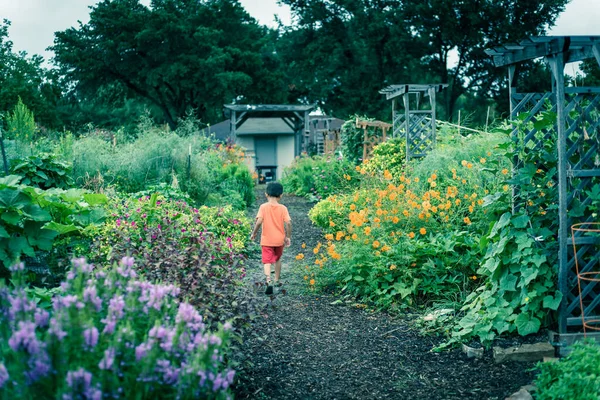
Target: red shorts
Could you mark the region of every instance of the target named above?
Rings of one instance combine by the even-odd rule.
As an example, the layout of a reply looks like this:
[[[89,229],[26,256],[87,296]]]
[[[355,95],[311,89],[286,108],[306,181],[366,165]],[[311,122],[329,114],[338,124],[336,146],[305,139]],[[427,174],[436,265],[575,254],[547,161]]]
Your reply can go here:
[[[265,264],[273,264],[280,260],[283,253],[284,246],[275,247],[269,246],[262,246],[262,262]]]

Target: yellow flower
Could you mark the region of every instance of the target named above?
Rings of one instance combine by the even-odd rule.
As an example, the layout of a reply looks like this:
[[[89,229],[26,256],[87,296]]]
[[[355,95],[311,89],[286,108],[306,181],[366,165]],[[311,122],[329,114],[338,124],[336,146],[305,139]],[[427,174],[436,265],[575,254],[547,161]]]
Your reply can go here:
[[[390,246],[386,245],[384,245],[381,249],[381,251],[385,252],[390,250],[391,249]]]
[[[474,166],[473,165],[472,163],[468,163],[467,166],[468,169],[470,169]]]
[[[473,275],[471,278],[474,280],[477,280],[477,276]]]
[[[503,175],[507,175],[509,172],[509,170],[505,168],[503,169],[501,170],[503,171],[501,171]]]
[[[372,243],[373,248],[377,248],[380,247],[380,242],[376,240]]]
[[[361,167],[360,166],[356,166],[355,170],[358,172],[362,171],[361,170]]]
[[[314,285],[315,284],[315,280],[313,279],[312,278],[309,282],[310,285]]]
[[[503,188],[503,189],[506,193],[509,189],[509,186],[508,185],[504,185]]]
[[[326,234],[325,237],[327,240],[333,240],[334,237],[333,234]]]
[[[309,277],[305,275],[304,278],[304,280],[308,280]]]
[[[480,161],[481,164],[485,164],[486,163],[486,159],[485,158],[481,158]]]
[[[330,221],[329,224],[330,227],[335,227],[336,226],[334,222],[332,221]]]
[[[350,210],[352,210],[352,211],[356,210],[356,206],[355,204],[351,204],[350,206]]]
[[[302,243],[301,247],[304,249],[306,248],[306,243]]]
[[[415,183],[418,183],[420,181],[418,177],[415,177],[414,180]]]
[[[392,222],[395,224],[399,222],[399,218],[396,216],[395,215],[392,219]]]
[[[371,228],[370,227],[366,227],[364,228],[364,232],[366,235],[370,235],[371,231]]]
[[[462,160],[461,163],[462,166],[465,167],[467,166],[468,162],[466,160]]]
[[[388,268],[391,270],[394,270],[398,267],[396,265],[392,265]]]
[[[471,221],[469,217],[465,217],[463,220],[465,224],[470,225],[471,225],[472,222]]]
[[[414,232],[410,232],[408,235],[410,239],[413,239],[415,237],[415,233]]]
[[[297,259],[295,260],[300,260],[304,259],[304,254],[300,253],[295,257]]]
[[[353,235],[352,233],[352,238],[353,240],[357,240],[358,236],[355,232]]]
[[[425,228],[421,228],[419,231],[419,232],[421,235],[425,235],[427,232]]]

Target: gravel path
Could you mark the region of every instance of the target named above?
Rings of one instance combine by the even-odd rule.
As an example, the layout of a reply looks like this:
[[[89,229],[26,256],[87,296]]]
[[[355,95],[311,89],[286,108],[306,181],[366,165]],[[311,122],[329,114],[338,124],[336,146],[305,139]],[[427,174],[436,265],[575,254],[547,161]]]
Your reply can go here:
[[[310,250],[320,238],[321,232],[310,224],[307,214],[311,206],[305,199],[285,196],[282,202],[288,207],[293,221],[293,246],[284,253],[282,277],[284,292],[271,297],[263,295],[267,308],[254,327],[247,332],[242,347],[244,359],[239,360],[241,369],[235,390],[237,399],[503,399],[532,381],[531,364],[494,364],[489,356],[481,360],[470,360],[458,350],[439,353],[430,352],[431,348],[442,341],[438,338],[423,336],[403,320],[381,313],[366,311],[350,305],[332,304],[337,299],[329,294],[307,292],[302,271],[292,261],[304,242]],[[251,285],[264,281],[259,253],[250,262],[248,280]],[[257,192],[257,199],[264,199],[260,187]],[[248,211],[253,218],[258,206]]]

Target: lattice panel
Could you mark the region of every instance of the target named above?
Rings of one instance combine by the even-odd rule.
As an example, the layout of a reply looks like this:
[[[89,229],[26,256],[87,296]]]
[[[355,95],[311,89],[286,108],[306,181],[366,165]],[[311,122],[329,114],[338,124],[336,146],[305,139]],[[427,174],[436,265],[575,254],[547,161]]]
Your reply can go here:
[[[600,221],[589,209],[591,199],[588,193],[594,185],[600,183],[600,94],[575,94],[566,94],[565,114],[566,118],[567,158],[567,194],[568,226],[582,222],[593,222]],[[566,314],[559,317],[565,318],[568,326],[581,326],[581,310],[573,247],[570,229],[567,236],[558,239],[568,244],[566,280],[568,286]],[[537,113],[550,107],[551,112],[556,112],[555,98],[553,94],[530,93],[513,95],[513,119],[521,112],[531,112],[523,121],[527,123],[533,121]],[[597,266],[599,242],[577,236],[575,241],[581,269],[581,260],[593,260],[583,262],[583,272],[590,271]],[[556,125],[552,128],[539,131],[533,127],[524,133],[522,144],[525,152],[536,152],[546,141],[555,139],[557,134]],[[590,282],[583,287],[581,293],[586,316],[600,315],[600,283]],[[516,166],[521,161],[514,159]],[[518,134],[516,129],[512,135]]]
[[[399,137],[403,137],[405,134],[405,128],[404,124],[405,118],[405,114],[403,113],[394,113],[393,118],[393,136],[394,138]]]
[[[410,118],[409,123],[407,139],[408,158],[413,158],[424,157],[433,147],[435,143],[435,133],[433,129],[433,124],[429,114],[420,113],[418,114],[409,114]]]

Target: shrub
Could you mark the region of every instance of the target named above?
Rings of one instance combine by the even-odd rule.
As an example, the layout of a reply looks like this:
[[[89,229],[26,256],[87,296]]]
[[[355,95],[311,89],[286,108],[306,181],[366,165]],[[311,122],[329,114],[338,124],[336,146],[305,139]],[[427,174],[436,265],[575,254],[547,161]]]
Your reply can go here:
[[[108,269],[95,269],[82,259],[74,260],[73,267],[62,286],[62,292],[53,299],[53,307],[50,312],[26,297],[23,284],[23,265],[13,268],[15,287],[11,290],[2,285],[0,292],[0,387],[7,398],[32,398],[40,395],[55,398],[72,399],[79,398],[98,399],[107,397],[116,398],[131,396],[142,399],[161,398],[228,398],[234,372],[225,368],[224,358],[228,342],[228,323],[215,331],[207,330],[199,313],[190,304],[177,301],[179,290],[175,285],[153,284],[137,278],[132,258],[124,258],[119,265]]]
[[[556,362],[539,363],[538,368],[540,372],[536,379],[536,399],[543,400],[557,400],[561,399],[580,400],[595,400],[600,398],[600,346],[592,342],[584,344],[575,344],[571,353],[566,357]]]
[[[363,163],[363,170],[368,174],[377,175],[382,176],[387,170],[392,176],[399,177],[404,173],[404,166],[406,162],[406,143],[404,139],[391,139],[376,146],[373,150],[372,157],[364,162]]]
[[[363,154],[364,130],[356,127],[356,118],[362,119],[373,120],[368,118],[355,115],[353,118],[347,121],[342,125],[340,134],[341,146],[341,150],[344,157],[354,164],[359,164],[362,162]],[[372,127],[367,129],[373,129]]]
[[[330,156],[315,156],[311,157],[301,157],[296,159],[285,171],[282,183],[286,192],[319,200],[324,198],[332,194],[350,191],[359,185],[359,175],[354,168],[354,165],[348,161]]]
[[[70,175],[72,172],[72,166],[68,163],[58,160],[54,154],[43,153],[38,155],[32,156],[25,158],[11,160],[10,174],[22,176],[21,184],[38,187],[44,190],[51,188],[56,188],[67,189],[73,185],[73,181]]]
[[[37,130],[34,119],[34,115],[22,101],[20,97],[19,97],[14,109],[7,119],[8,137],[12,139],[16,139],[24,142],[28,142],[35,139]]]

